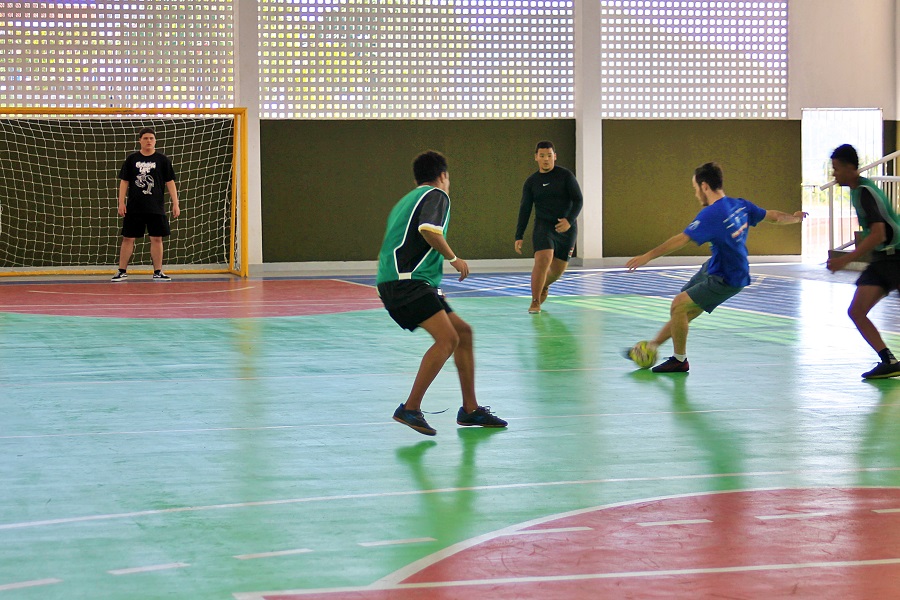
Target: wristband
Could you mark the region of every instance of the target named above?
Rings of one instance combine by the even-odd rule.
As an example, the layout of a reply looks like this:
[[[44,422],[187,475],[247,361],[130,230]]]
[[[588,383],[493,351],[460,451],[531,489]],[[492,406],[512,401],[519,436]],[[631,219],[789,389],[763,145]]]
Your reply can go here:
[[[454,257],[453,258],[448,260],[448,262],[452,264],[458,260],[458,257],[454,255]]]

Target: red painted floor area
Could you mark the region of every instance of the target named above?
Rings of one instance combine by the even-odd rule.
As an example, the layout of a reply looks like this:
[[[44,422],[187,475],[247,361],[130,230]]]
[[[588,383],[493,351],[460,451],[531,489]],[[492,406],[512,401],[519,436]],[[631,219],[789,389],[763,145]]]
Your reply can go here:
[[[337,280],[234,280],[230,281],[156,282],[130,281],[122,283],[22,284],[0,286],[0,312],[72,316],[130,318],[242,318],[326,314],[383,307],[373,287]]]
[[[474,600],[614,598],[657,599],[686,598],[860,600],[900,598],[900,488],[834,488],[729,492],[670,498],[591,510],[548,521],[514,532],[507,530],[497,536],[447,556],[435,555],[432,563],[410,575],[398,573],[366,589],[306,592],[271,592],[256,596],[268,600],[409,600],[465,598]],[[552,531],[565,528],[588,528],[574,531]]]

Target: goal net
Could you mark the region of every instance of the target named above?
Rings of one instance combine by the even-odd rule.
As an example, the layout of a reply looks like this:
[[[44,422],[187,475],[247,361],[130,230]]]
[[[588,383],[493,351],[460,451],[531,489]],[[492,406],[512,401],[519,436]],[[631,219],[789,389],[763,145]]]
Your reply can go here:
[[[166,192],[165,204],[172,232],[165,242],[165,264],[168,270],[183,272],[229,272],[246,276],[246,209],[245,136],[245,109],[201,109],[194,111],[157,109],[138,111],[119,109],[0,109],[0,275],[87,273],[107,273],[117,265],[120,244],[121,218],[117,215],[118,173],[127,155],[139,150],[138,131],[145,126],[156,130],[156,150],[168,156],[174,165],[181,215],[172,219],[171,199]],[[150,268],[149,239],[137,243],[130,264],[136,272]]]

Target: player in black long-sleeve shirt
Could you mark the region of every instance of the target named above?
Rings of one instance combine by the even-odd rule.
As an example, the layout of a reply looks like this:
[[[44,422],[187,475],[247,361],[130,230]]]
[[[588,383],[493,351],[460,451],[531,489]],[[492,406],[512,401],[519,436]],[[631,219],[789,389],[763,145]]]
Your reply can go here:
[[[578,182],[572,172],[555,164],[557,158],[553,142],[541,141],[536,146],[535,157],[539,170],[528,178],[524,184],[515,237],[515,251],[521,255],[524,235],[533,207],[535,214],[535,222],[533,231],[534,263],[531,280],[532,301],[528,312],[534,314],[540,313],[542,303],[546,300],[550,285],[562,276],[574,251],[577,234],[576,219],[583,206],[583,198]]]

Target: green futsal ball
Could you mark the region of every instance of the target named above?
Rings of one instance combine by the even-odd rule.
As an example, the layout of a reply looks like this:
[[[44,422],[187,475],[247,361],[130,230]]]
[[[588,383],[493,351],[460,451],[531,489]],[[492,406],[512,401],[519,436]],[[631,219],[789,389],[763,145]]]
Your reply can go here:
[[[642,369],[650,368],[656,362],[657,352],[649,345],[648,341],[641,341],[636,343],[629,353],[629,357]]]

